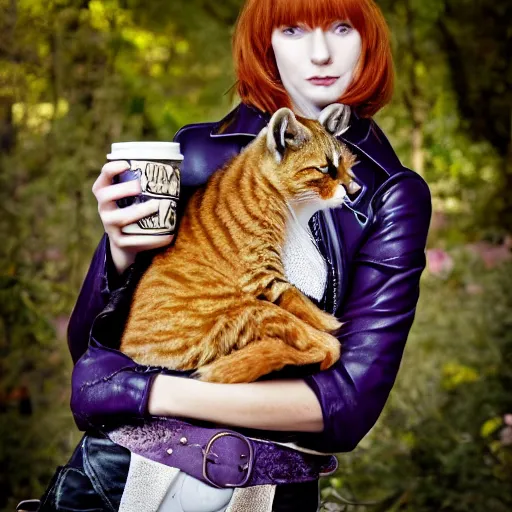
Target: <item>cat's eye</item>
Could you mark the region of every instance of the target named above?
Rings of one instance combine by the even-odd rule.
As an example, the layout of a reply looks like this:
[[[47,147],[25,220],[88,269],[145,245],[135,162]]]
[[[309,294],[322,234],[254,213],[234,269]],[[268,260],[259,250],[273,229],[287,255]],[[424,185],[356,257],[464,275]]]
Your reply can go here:
[[[329,166],[327,164],[326,166],[320,167],[315,167],[317,170],[324,174],[328,174],[329,170]]]

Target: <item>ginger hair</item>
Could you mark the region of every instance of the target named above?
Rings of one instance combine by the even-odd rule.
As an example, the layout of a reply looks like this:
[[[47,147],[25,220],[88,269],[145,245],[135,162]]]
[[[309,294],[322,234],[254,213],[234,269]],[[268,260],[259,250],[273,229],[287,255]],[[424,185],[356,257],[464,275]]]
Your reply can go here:
[[[360,117],[371,117],[390,101],[393,93],[394,71],[388,27],[381,11],[373,0],[247,0],[238,18],[233,37],[233,55],[237,79],[236,89],[243,102],[271,114],[282,107],[291,108],[291,102],[281,82],[271,43],[271,37],[274,29],[284,26],[292,26],[303,23],[311,27],[319,26],[326,30],[335,20],[347,21],[361,34],[362,44],[361,55],[355,71],[353,80],[338,102],[350,105]]]

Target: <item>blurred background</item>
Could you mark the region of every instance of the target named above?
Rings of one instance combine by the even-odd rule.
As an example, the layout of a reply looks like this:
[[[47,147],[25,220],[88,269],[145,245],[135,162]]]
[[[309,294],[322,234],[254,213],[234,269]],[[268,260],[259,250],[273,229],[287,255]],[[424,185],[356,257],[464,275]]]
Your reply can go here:
[[[67,322],[88,264],[102,231],[91,187],[103,164],[111,142],[125,140],[171,140],[177,129],[187,123],[220,119],[237,101],[227,93],[234,82],[229,40],[242,0],[17,0],[0,1],[0,510],[13,510],[18,500],[41,495],[57,465],[65,463],[80,436],[68,410],[71,362],[65,340]],[[324,511],[512,511],[512,131],[511,2],[464,0],[379,0],[390,26],[397,72],[395,100],[375,117],[406,165],[421,174],[432,188],[434,210],[420,303],[395,388],[377,425],[354,452],[340,455],[339,473],[323,481]]]

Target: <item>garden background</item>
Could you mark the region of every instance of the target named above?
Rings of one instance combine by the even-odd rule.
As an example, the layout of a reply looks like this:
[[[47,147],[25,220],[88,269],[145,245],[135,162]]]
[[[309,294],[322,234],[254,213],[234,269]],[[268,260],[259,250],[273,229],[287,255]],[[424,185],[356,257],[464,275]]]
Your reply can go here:
[[[40,496],[56,466],[65,462],[80,436],[69,412],[70,359],[65,340],[67,320],[102,229],[91,187],[103,164],[112,140],[171,140],[176,130],[186,123],[220,119],[236,101],[227,94],[234,82],[229,39],[242,0],[0,0],[0,510],[12,511],[18,500]],[[434,212],[417,315],[394,390],[377,425],[354,452],[340,455],[340,471],[323,482],[324,510],[506,512],[512,511],[512,425],[512,364],[512,127],[511,2],[476,0],[378,0],[390,26],[397,72],[395,100],[375,117],[406,165],[423,175],[432,189]]]

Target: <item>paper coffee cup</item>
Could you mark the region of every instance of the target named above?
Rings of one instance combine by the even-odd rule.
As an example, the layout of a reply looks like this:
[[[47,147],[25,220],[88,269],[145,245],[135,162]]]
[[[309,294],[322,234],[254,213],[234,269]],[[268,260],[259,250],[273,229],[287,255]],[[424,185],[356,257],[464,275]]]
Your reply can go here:
[[[118,183],[139,179],[142,191],[140,195],[126,198],[116,201],[120,208],[154,199],[159,201],[159,208],[157,212],[134,223],[123,227],[122,232],[128,234],[163,235],[174,234],[177,223],[177,206],[180,194],[180,167],[183,160],[179,143],[169,142],[124,142],[112,144],[111,151],[107,156],[108,161],[125,160],[130,164],[130,169],[116,176],[113,182]]]

